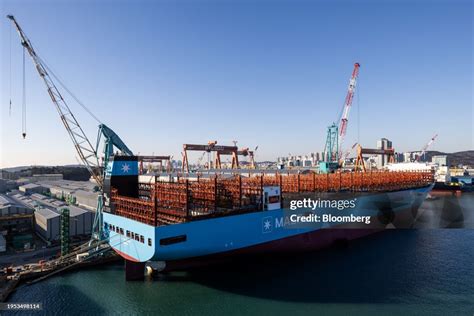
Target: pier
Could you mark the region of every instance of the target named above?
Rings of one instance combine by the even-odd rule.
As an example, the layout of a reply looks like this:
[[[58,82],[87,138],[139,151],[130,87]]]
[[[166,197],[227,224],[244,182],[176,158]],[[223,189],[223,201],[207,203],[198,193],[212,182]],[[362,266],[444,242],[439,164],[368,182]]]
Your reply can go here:
[[[48,261],[41,260],[37,263],[32,263],[14,267],[7,267],[3,269],[3,274],[0,278],[0,302],[5,302],[8,298],[10,294],[21,287],[36,283],[58,274],[70,271],[111,262],[117,261],[122,259],[116,253],[110,250],[112,249],[106,241],[100,241],[90,245],[87,243],[78,247],[72,252],[67,255]]]

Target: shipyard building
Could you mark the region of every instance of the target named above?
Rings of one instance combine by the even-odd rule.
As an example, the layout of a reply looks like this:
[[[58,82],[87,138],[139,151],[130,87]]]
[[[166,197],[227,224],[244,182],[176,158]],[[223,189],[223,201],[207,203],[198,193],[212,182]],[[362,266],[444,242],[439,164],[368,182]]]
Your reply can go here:
[[[47,241],[54,241],[59,239],[59,232],[61,216],[61,210],[65,208],[69,209],[70,213],[69,218],[69,233],[71,237],[76,236],[85,236],[91,234],[94,214],[87,210],[73,205],[69,205],[63,201],[57,200],[41,194],[36,193],[28,196],[18,193],[12,195],[11,198],[28,207],[35,209],[34,216],[35,229],[38,235]]]
[[[89,181],[80,181],[61,180],[57,181],[42,181],[37,184],[39,184],[47,189],[52,197],[66,201],[72,204],[75,204],[83,208],[93,211],[95,211],[97,206],[98,193],[94,192],[96,184]]]
[[[43,186],[37,184],[31,183],[27,183],[29,184],[20,185],[19,187],[19,191],[23,192],[23,193],[28,195],[36,193],[46,193],[48,189]]]
[[[42,236],[45,240],[52,241],[59,240],[60,236],[60,230],[61,218],[60,211],[65,207],[54,209],[41,206],[35,211],[36,230],[38,234]],[[77,236],[84,236],[90,235],[92,231],[93,215],[91,212],[74,206],[66,206],[70,213],[69,218],[69,233],[70,237]]]
[[[378,141],[377,142],[377,149],[382,150],[392,149],[392,141],[391,141],[386,138],[383,138]],[[378,169],[381,169],[388,164],[389,160],[389,156],[388,155],[380,154],[382,155],[377,155],[376,164]]]
[[[0,194],[0,230],[2,233],[2,235],[18,233],[26,231],[31,230],[33,222],[33,217],[34,209],[23,204],[13,199],[6,195]]]

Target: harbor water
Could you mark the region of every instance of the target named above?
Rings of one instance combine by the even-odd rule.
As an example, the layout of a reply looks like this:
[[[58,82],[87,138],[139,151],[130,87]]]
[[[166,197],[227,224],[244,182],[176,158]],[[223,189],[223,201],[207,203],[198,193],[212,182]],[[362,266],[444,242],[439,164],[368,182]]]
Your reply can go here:
[[[352,242],[348,245],[290,257],[272,257],[186,272],[176,272],[143,282],[125,282],[123,264],[117,264],[69,273],[20,289],[11,296],[8,302],[43,303],[43,310],[33,314],[84,315],[108,314],[145,315],[219,315],[266,314],[375,315],[474,315],[474,192],[455,196],[451,193],[432,193],[432,198],[423,202],[415,229],[389,230]]]

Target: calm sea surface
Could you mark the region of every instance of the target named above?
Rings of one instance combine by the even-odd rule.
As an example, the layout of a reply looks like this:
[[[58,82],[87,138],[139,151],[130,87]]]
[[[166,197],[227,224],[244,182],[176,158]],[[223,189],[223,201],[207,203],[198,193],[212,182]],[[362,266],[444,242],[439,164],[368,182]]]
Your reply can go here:
[[[69,273],[19,290],[10,298],[9,302],[42,302],[44,308],[43,312],[34,314],[88,315],[93,314],[216,315],[269,314],[357,315],[474,315],[474,193],[453,196],[433,193],[438,199],[424,201],[416,230],[390,230],[350,243],[348,247],[331,249],[287,258],[269,258],[247,263],[184,273],[173,273],[160,279],[141,282],[125,282],[122,264]]]

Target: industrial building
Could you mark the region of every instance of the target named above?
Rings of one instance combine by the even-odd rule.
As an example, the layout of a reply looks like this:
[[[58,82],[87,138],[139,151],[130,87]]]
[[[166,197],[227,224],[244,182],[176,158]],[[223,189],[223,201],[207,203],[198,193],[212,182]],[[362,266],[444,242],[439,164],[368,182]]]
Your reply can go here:
[[[60,215],[54,211],[48,208],[39,207],[35,212],[36,232],[46,240],[51,241],[59,239]]]
[[[0,177],[0,193],[4,193],[10,190],[12,190],[18,187],[18,186],[15,181],[6,179],[1,179]]]
[[[58,181],[63,180],[63,175],[61,174],[36,174],[31,176],[31,182],[48,181]]]
[[[78,207],[74,206],[68,206],[70,213],[70,229],[69,227],[70,236],[83,235],[90,235],[92,232],[92,227],[94,214],[88,211]],[[57,209],[58,214],[61,209]]]
[[[432,157],[432,163],[437,164],[439,166],[449,166],[449,162],[448,157],[447,155],[436,155]]]
[[[73,206],[61,207],[55,209],[45,206],[39,206],[35,212],[36,230],[43,238],[49,241],[59,240],[60,236],[60,225],[61,217],[60,213],[63,208],[69,209],[69,236],[90,235],[92,231],[93,215],[92,213],[78,207]]]
[[[34,194],[29,197],[44,209],[48,209],[59,217],[57,217],[50,213],[45,211],[41,213],[35,218],[45,222],[49,219],[51,226],[46,226],[46,229],[51,227],[51,233],[48,232],[49,240],[54,240],[58,238],[55,229],[56,229],[55,220],[59,221],[61,210],[65,208],[70,209],[70,236],[91,234],[91,231],[93,214],[87,210],[71,205],[69,205],[62,201],[54,199],[38,194]]]
[[[30,208],[31,215],[34,211],[35,228],[37,233],[46,240],[50,241],[59,240],[60,214],[62,209],[67,208],[70,210],[70,236],[83,235],[88,235],[91,233],[94,213],[80,207],[69,205],[63,201],[52,198],[41,194],[35,193],[27,196],[20,193],[11,194],[10,198]]]
[[[277,166],[281,169],[288,167],[313,167],[317,166],[319,161],[323,159],[324,153],[315,152],[307,155],[289,155],[285,157],[278,157],[277,162]]]
[[[34,209],[25,205],[6,195],[0,194],[0,230],[3,232],[7,232],[8,234],[21,232],[31,230],[32,228],[33,220],[32,222]]]
[[[4,237],[2,237],[4,236],[0,234],[0,253],[2,253],[6,251],[6,241]]]
[[[94,190],[96,184],[89,181],[79,181],[62,180],[58,181],[44,181],[37,183],[49,190],[51,196],[60,199],[70,202],[72,204],[77,204],[78,206],[86,208],[90,210],[95,210],[97,206],[97,202],[98,194]]]
[[[377,142],[377,149],[381,150],[392,149],[392,142],[385,138],[383,138],[378,141]],[[389,160],[389,159],[388,155],[380,154],[382,155],[377,155],[376,163],[378,169],[382,169],[384,166],[388,164]]]
[[[29,184],[20,185],[18,190],[28,195],[30,194],[37,193],[45,193],[49,190],[43,186],[37,184],[31,183],[27,183]]]
[[[90,210],[95,211],[97,207],[98,193],[94,192],[79,190],[78,190],[74,192],[73,196],[75,197],[75,201],[78,206],[86,208]]]

